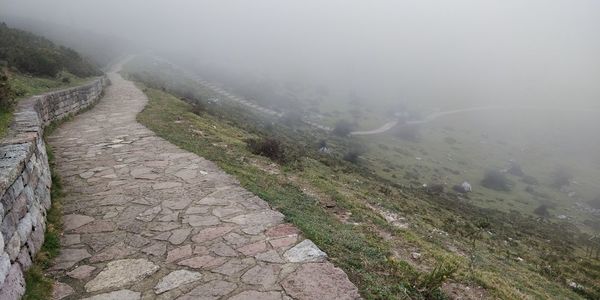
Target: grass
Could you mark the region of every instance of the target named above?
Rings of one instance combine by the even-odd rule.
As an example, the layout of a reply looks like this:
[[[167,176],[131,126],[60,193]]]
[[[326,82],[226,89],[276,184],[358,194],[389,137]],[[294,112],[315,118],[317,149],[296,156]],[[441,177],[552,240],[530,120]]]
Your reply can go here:
[[[295,224],[311,239],[327,252],[335,264],[343,268],[349,275],[352,281],[357,283],[365,297],[375,299],[384,299],[419,296],[417,292],[410,281],[419,274],[409,266],[391,259],[391,249],[377,234],[369,224],[357,226],[340,222],[336,217],[321,206],[317,200],[308,196],[298,187],[281,176],[269,174],[265,171],[248,163],[244,158],[263,159],[249,153],[242,140],[253,135],[239,128],[230,126],[211,116],[199,117],[190,112],[191,107],[179,99],[158,90],[144,88],[151,101],[138,116],[138,121],[154,131],[160,136],[187,150],[195,153],[215,162],[227,172],[237,177],[243,186],[267,201],[276,209],[285,214],[286,220]],[[362,209],[356,203],[344,202],[346,198],[338,198],[339,205],[358,211]],[[202,130],[204,137],[198,138],[190,128]],[[227,151],[219,147],[218,143],[227,144]],[[179,116],[184,122],[174,123]]]
[[[32,266],[25,274],[26,288],[23,299],[28,300],[51,299],[53,287],[53,281],[51,277],[45,275],[45,271],[49,268],[53,259],[60,254],[60,237],[62,230],[62,200],[64,195],[60,178],[53,170],[55,164],[51,147],[46,144],[46,149],[50,165],[52,181],[51,192],[52,203],[50,208],[47,212],[46,220],[47,226],[44,238],[44,242],[40,251],[37,253]],[[50,132],[55,125],[45,132]]]
[[[215,162],[227,172],[236,176],[245,187],[269,202],[329,254],[334,264],[343,268],[366,299],[444,298],[438,286],[450,280],[466,287],[484,287],[490,298],[513,299],[530,297],[544,299],[550,298],[573,299],[597,297],[600,291],[596,278],[600,277],[600,262],[581,256],[580,233],[566,222],[537,222],[527,214],[484,205],[488,194],[473,193],[469,198],[457,198],[454,194],[431,195],[418,188],[411,188],[382,171],[383,167],[396,168],[396,172],[402,172],[402,165],[392,158],[399,155],[411,169],[411,164],[422,164],[420,171],[435,174],[440,167],[429,156],[439,156],[438,162],[446,157],[442,150],[435,153],[420,143],[406,143],[396,140],[397,144],[380,146],[381,137],[363,137],[371,142],[367,153],[356,166],[336,160],[335,155],[325,158],[308,152],[297,166],[280,165],[273,173],[271,160],[250,153],[244,141],[248,139],[285,136],[285,126],[263,127],[262,123],[226,107],[194,115],[189,105],[163,90],[177,93],[177,89],[154,78],[152,86],[160,86],[161,90],[142,87],[150,99],[150,103],[138,117],[139,121],[170,142]],[[291,130],[292,146],[310,145],[324,137],[315,131],[305,132],[296,127]],[[394,214],[410,225],[409,229],[397,229],[381,217],[382,212]],[[327,136],[330,149],[337,152],[347,145]],[[428,145],[435,149],[448,133],[443,129]],[[479,223],[490,223],[473,241],[470,234]],[[586,287],[585,291],[573,290],[567,286],[571,280]],[[413,251],[421,253],[423,257],[416,263],[410,256]],[[457,138],[459,150],[466,149],[465,141]],[[475,171],[476,166],[470,166],[472,177],[484,176]],[[421,161],[413,160],[417,155],[429,158]],[[208,95],[199,94],[196,98],[203,99]],[[448,275],[443,270],[455,271]]]
[[[67,88],[78,86],[88,82],[93,78],[87,77],[81,78],[67,72],[63,72],[55,78],[45,77],[35,77],[18,73],[11,73],[9,77],[9,82],[11,86],[18,98],[25,98],[44,93]],[[68,78],[64,81],[62,80]]]

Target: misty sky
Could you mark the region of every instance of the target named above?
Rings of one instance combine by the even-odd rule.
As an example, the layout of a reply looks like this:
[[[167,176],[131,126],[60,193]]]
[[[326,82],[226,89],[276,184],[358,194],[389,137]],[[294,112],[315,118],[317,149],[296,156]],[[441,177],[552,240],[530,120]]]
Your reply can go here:
[[[194,58],[195,63],[251,76],[263,76],[283,81],[297,80],[315,85],[325,85],[339,90],[348,89],[370,100],[438,103],[441,107],[459,103],[516,103],[575,104],[598,107],[600,99],[600,0],[503,0],[499,1],[465,0],[442,1],[288,0],[159,1],[155,0],[54,0],[0,0],[0,14],[31,18],[123,37],[143,47],[167,50]]]

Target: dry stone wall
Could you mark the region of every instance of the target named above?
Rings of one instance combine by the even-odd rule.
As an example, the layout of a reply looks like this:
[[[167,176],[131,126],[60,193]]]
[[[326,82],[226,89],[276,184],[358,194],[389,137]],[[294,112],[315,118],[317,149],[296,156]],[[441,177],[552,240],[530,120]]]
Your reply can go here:
[[[60,120],[93,104],[101,97],[102,92],[108,81],[106,77],[100,77],[87,84],[77,87],[44,94],[20,101],[15,109],[14,118],[7,136],[0,143],[0,282],[0,299],[18,299],[23,295],[25,287],[24,272],[32,265],[32,259],[42,246],[46,224],[46,211],[50,208],[51,202],[50,196],[51,178],[43,135],[44,127],[54,121]]]

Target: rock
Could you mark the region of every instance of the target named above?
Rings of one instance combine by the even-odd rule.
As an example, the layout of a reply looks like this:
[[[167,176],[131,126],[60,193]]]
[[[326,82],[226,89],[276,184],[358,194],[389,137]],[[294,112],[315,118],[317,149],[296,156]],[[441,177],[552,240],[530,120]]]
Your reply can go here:
[[[89,277],[96,268],[96,267],[91,266],[87,265],[82,265],[67,273],[66,274],[71,277],[77,279],[81,280]]]
[[[238,255],[238,253],[232,248],[226,244],[222,242],[218,242],[218,243],[212,245],[211,249],[215,254],[219,256],[234,257]]]
[[[335,267],[330,263],[310,263],[303,264],[293,273],[284,279],[281,285],[289,296],[295,299],[333,299],[348,300],[361,299],[356,287],[348,279],[345,273],[340,269]]]
[[[57,281],[53,284],[52,293],[52,299],[55,300],[59,300],[64,298],[74,293],[75,291],[68,285]]]
[[[156,243],[143,249],[142,248],[142,252],[159,257],[161,257],[165,253],[167,248],[167,244],[163,242],[158,242]]]
[[[184,242],[190,234],[192,229],[188,228],[186,229],[181,229],[173,230],[171,236],[168,241],[175,245],[178,245]]]
[[[281,300],[282,298],[281,293],[277,292],[269,292],[249,291],[244,291],[228,299],[231,300]],[[324,299],[326,298],[322,298],[320,299]],[[330,298],[333,299],[335,298]]]
[[[19,265],[20,264],[13,264],[10,269],[8,273],[0,290],[0,299],[21,299],[25,292],[25,280],[23,276],[23,273]]]
[[[192,250],[191,245],[187,245],[180,247],[173,250],[169,251],[167,255],[166,262],[170,263],[184,258],[189,257],[192,255]]]
[[[124,259],[115,261],[109,262],[105,268],[93,279],[86,284],[85,288],[87,292],[93,292],[108,288],[118,288],[140,280],[158,271],[159,267],[153,263],[145,259]]]
[[[278,276],[281,266],[273,264],[267,264],[263,266],[257,265],[250,269],[241,276],[241,281],[248,284],[257,285],[261,285],[266,288],[273,286],[277,282]]]
[[[93,221],[94,221],[94,218],[88,216],[75,214],[71,214],[63,216],[64,232],[69,231],[80,227]]]
[[[180,187],[182,184],[178,182],[160,182],[162,183],[158,183],[151,186],[155,190],[172,189],[170,188]]]
[[[275,239],[269,240],[269,242],[273,248],[277,249],[282,248],[286,248],[291,246],[295,244],[297,240],[297,236],[293,235],[292,236],[288,236]]]
[[[156,206],[146,210],[138,215],[136,218],[138,220],[144,221],[145,222],[149,222],[153,220],[160,212],[161,210],[161,206]]]
[[[281,224],[274,227],[268,229],[265,233],[266,236],[271,237],[283,237],[287,236],[296,235],[300,233],[300,232],[294,225],[287,223],[283,224]]]
[[[160,294],[178,287],[182,285],[200,280],[202,278],[202,274],[186,270],[176,270],[163,277],[154,288],[155,294]]]
[[[233,223],[241,225],[243,231],[248,234],[257,234],[261,232],[265,229],[271,226],[282,222],[284,216],[281,213],[271,210],[262,211],[248,214],[241,215],[225,220],[227,222]]]
[[[412,259],[416,260],[420,260],[421,256],[422,256],[421,253],[416,252],[412,252],[411,255]]]
[[[230,260],[224,264],[216,268],[212,269],[212,271],[218,273],[226,275],[231,276],[253,265],[255,261],[251,258],[240,259],[235,258]]]
[[[110,221],[102,220],[95,220],[74,230],[75,233],[92,233],[111,232],[115,231],[116,227],[114,223]]]
[[[111,246],[107,248],[101,252],[92,256],[89,260],[90,263],[102,262],[103,261],[114,260],[124,258],[133,254],[137,252],[137,248],[130,247],[123,242],[121,242]]]
[[[70,268],[82,260],[91,257],[87,250],[83,249],[62,249],[58,257],[54,259],[54,264],[51,269],[54,270],[62,270]]]
[[[9,241],[5,246],[5,250],[6,252],[9,256],[11,261],[14,261],[17,257],[20,251],[21,245],[20,238],[19,234],[15,232],[12,237]]]
[[[221,257],[215,257],[208,255],[203,256],[199,256],[187,259],[179,262],[178,265],[185,266],[198,269],[201,268],[209,268],[221,265],[227,260]]]
[[[263,241],[259,241],[254,243],[243,246],[236,250],[248,256],[253,256],[258,253],[263,252],[267,250],[267,246],[265,242]]]
[[[212,299],[216,300],[230,293],[236,289],[237,285],[233,283],[221,280],[214,280],[205,284],[198,286],[188,293],[177,299],[180,300],[207,300]]]
[[[192,241],[196,243],[200,243],[215,239],[216,238],[224,235],[228,233],[235,228],[235,226],[229,225],[223,225],[217,227],[207,228],[200,231],[197,234],[192,237]]]
[[[186,219],[190,226],[198,227],[201,226],[210,226],[217,225],[221,223],[219,219],[217,217],[213,216],[193,215],[188,215]]]
[[[326,260],[327,255],[322,251],[310,240],[306,239],[292,248],[288,250],[284,254],[284,258],[291,262],[317,262]]]
[[[276,263],[283,263],[285,262],[277,252],[278,251],[273,250],[269,250],[269,251],[255,255],[255,259],[262,261]]]
[[[239,213],[243,211],[242,209],[234,207],[218,207],[214,209],[213,208],[212,214],[217,217],[221,218],[222,217],[228,216],[230,215]]]
[[[7,253],[3,253],[0,257],[0,282],[4,282],[5,279],[8,275],[11,265],[10,259]]]
[[[83,299],[81,300],[139,300],[141,297],[141,293],[132,291],[131,290],[123,289],[124,290],[120,290],[102,294]]]
[[[79,244],[81,243],[81,239],[79,234],[64,234],[61,240],[61,245],[64,246],[70,246],[74,245]]]

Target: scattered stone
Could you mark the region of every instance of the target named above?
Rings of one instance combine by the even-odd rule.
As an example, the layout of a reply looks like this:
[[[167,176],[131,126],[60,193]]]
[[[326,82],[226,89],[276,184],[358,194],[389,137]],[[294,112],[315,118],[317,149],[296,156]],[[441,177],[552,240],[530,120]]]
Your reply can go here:
[[[340,269],[335,267],[330,263],[309,263],[300,265],[297,271],[286,277],[282,284],[282,286],[288,295],[295,299],[345,299],[350,300],[361,299],[356,287],[348,279],[345,273]]]
[[[84,300],[137,300],[141,299],[141,293],[125,289],[121,290],[120,290],[102,294],[83,299]]]
[[[412,259],[416,260],[420,260],[421,256],[422,256],[421,253],[416,252],[412,252],[411,255]]]
[[[77,279],[81,280],[89,277],[96,268],[96,267],[91,266],[87,265],[82,265],[67,273],[66,274],[71,277]]]
[[[169,262],[174,262],[181,259],[189,257],[192,255],[192,250],[191,245],[187,245],[180,247],[173,250],[169,251],[167,255],[166,262],[171,263]]]
[[[145,259],[124,259],[115,261],[109,262],[105,268],[93,279],[86,284],[85,288],[87,292],[93,292],[109,288],[118,288],[140,280],[158,271],[159,267],[153,263]]]
[[[197,281],[202,278],[202,274],[186,270],[176,270],[163,277],[154,288],[155,294],[160,294],[165,292],[176,288],[182,285]]]
[[[80,227],[93,221],[94,221],[94,218],[88,216],[75,214],[71,214],[63,216],[63,221],[64,231],[69,231]]]
[[[310,240],[306,239],[292,248],[288,250],[284,253],[284,258],[291,262],[317,262],[322,261],[326,259],[327,255],[322,251]]]
[[[75,292],[69,285],[57,281],[53,283],[52,294],[52,299],[55,300],[59,300],[64,298],[67,297]]]

